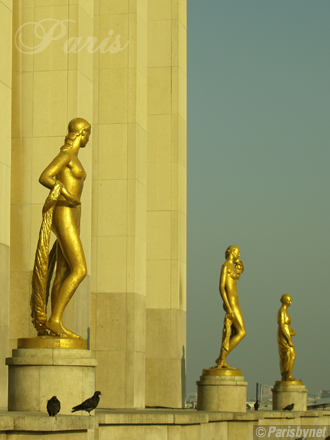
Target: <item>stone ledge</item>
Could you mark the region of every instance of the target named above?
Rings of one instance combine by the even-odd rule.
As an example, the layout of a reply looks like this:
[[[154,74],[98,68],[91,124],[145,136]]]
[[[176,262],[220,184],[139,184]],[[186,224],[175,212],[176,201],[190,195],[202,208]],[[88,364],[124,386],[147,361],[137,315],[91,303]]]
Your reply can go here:
[[[0,432],[5,431],[43,431],[47,432],[66,431],[85,431],[91,429],[98,429],[98,424],[97,417],[76,416],[64,415],[58,415],[56,419],[45,414],[35,412],[11,411],[0,412]]]
[[[205,424],[213,422],[233,422],[237,421],[258,424],[269,423],[273,420],[312,418],[318,418],[330,415],[329,411],[295,411],[291,412],[275,411],[250,411],[246,413],[213,412],[205,411],[200,411],[187,409],[183,410],[163,409],[143,409],[139,410],[131,409],[96,409],[96,416],[89,417],[74,415],[63,415],[59,414],[56,419],[45,414],[36,412],[14,411],[0,411],[0,432],[7,431],[27,431],[31,432],[38,431],[50,432],[63,431],[85,431],[91,429],[96,429],[100,426],[113,425],[192,425]]]
[[[142,410],[133,410],[118,409],[114,410],[98,409],[96,411],[100,426],[109,424],[114,425],[122,424],[161,425],[178,425],[209,423],[208,413],[202,413],[195,410],[148,409]]]
[[[255,411],[247,412],[246,413],[242,412],[238,413],[228,412],[205,412],[208,414],[209,420],[210,422],[223,421],[258,421],[260,417],[258,418],[256,413]]]
[[[68,358],[64,358],[52,359],[54,358],[47,359],[43,357],[38,358],[36,357],[28,357],[24,358],[18,357],[13,357],[9,358],[6,358],[6,365],[15,366],[74,366],[78,366],[97,367],[97,360],[88,358],[84,359],[85,358],[72,359]]]
[[[276,420],[304,418],[319,418],[325,416],[330,416],[329,411],[279,411],[271,410],[267,411],[262,411],[247,411],[246,413],[232,412],[220,412],[198,411],[200,414],[204,414],[208,416],[209,422],[224,421],[246,421],[257,422],[261,424],[263,420]]]
[[[20,349],[12,349],[12,357],[50,357],[71,358],[75,359],[80,358],[91,358],[91,350],[73,349],[52,349],[48,348],[36,349],[28,349],[22,348]]]
[[[88,366],[93,367],[97,366],[97,360],[91,357],[92,354],[90,350],[72,349],[50,349],[46,348],[36,349],[25,349],[16,349],[12,350],[12,357],[6,358],[6,365],[11,366],[34,366],[38,365],[43,366],[52,366],[56,365],[65,366]]]
[[[258,411],[258,412],[263,414],[265,420],[266,419],[277,419],[290,418],[294,419],[298,417],[319,417],[324,415],[322,411],[293,411],[275,410],[271,410],[269,411],[264,411],[262,412]]]

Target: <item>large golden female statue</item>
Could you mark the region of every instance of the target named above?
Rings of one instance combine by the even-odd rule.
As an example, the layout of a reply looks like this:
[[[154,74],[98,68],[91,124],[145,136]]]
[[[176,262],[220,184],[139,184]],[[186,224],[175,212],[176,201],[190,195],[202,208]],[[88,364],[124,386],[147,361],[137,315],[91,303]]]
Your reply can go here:
[[[91,131],[91,125],[85,120],[81,118],[75,118],[68,124],[68,133],[60,152],[42,173],[39,180],[40,183],[51,190],[43,208],[43,218],[36,255],[32,281],[31,311],[32,321],[39,336],[50,334],[61,338],[78,338],[80,337],[64,327],[63,322],[63,313],[68,303],[87,273],[85,257],[80,237],[81,196],[86,173],[78,157],[79,150],[87,145]],[[51,294],[51,315],[47,321],[46,305],[48,298],[49,285],[56,261],[56,272]],[[57,239],[49,255],[49,242],[51,230],[55,233]]]
[[[229,246],[225,253],[226,260],[221,269],[219,288],[223,303],[223,307],[226,313],[224,321],[224,325],[222,337],[222,342],[220,354],[216,361],[218,369],[222,368],[227,369],[236,369],[226,364],[226,359],[228,355],[239,343],[245,336],[246,332],[237,292],[237,281],[244,270],[243,262],[239,259],[240,255],[240,249],[236,246]]]
[[[277,316],[278,330],[277,336],[280,360],[280,366],[282,378],[282,381],[296,381],[298,380],[292,377],[293,368],[296,356],[294,346],[292,342],[292,337],[297,333],[290,327],[291,319],[289,313],[287,309],[291,304],[292,300],[290,295],[284,294],[280,300],[282,305],[278,312]]]

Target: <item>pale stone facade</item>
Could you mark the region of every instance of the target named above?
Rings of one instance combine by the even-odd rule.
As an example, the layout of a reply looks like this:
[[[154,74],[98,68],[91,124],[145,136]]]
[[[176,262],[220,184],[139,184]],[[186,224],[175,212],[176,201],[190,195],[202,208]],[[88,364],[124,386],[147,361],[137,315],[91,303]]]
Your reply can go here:
[[[186,290],[186,109],[186,6],[184,1],[149,0],[148,5],[148,148],[147,233],[147,287],[146,310],[146,400],[150,406],[158,406],[161,400],[165,406],[176,406],[184,397],[185,357]]]
[[[10,259],[10,197],[11,175],[11,111],[12,89],[12,48],[11,44],[12,34],[12,7],[11,0],[2,0],[0,3],[0,49],[1,53],[0,72],[0,119],[2,127],[0,153],[0,305],[0,338],[1,342],[0,347],[0,354],[2,361],[0,365],[0,408],[7,407],[7,368],[4,362],[5,358],[8,354],[9,324],[9,281]]]
[[[31,277],[43,203],[48,193],[38,182],[40,173],[58,153],[63,144],[68,121],[78,115],[92,123],[92,134],[89,144],[79,155],[87,174],[82,200],[82,237],[88,268],[88,275],[68,306],[64,320],[68,327],[88,339],[93,357],[97,358],[96,387],[102,391],[102,407],[141,408],[145,406],[181,407],[183,403],[185,370],[186,256],[186,0],[28,0],[20,1],[0,0],[0,114],[2,126],[2,142],[0,147],[1,205],[0,243],[1,297],[0,328],[1,334],[0,407],[6,408],[7,370],[5,359],[16,346],[16,338],[36,336],[31,323],[29,308]],[[21,44],[36,48],[41,41],[33,23],[42,23],[47,33],[55,23],[60,23],[47,47],[33,54]]]

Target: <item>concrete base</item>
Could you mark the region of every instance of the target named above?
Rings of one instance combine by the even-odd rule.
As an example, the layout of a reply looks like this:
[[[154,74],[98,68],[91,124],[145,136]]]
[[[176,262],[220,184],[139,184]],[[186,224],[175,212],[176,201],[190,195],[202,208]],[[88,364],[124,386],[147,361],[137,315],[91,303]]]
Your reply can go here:
[[[60,414],[71,414],[71,409],[93,395],[95,391],[95,368],[98,360],[91,358],[91,352],[87,350],[69,349],[17,349],[12,352],[13,356],[6,359],[6,363],[9,367],[8,406],[9,411],[35,411],[47,413],[46,405],[48,400],[53,396],[57,396],[61,403],[61,409]],[[78,412],[74,414],[82,415],[87,413]]]
[[[212,411],[235,412],[246,412],[246,402],[247,382],[245,382],[243,376],[238,376],[214,375],[216,374],[208,375],[204,374],[200,377],[200,381],[196,382],[198,386],[197,403],[197,410],[202,411]]]
[[[297,381],[294,383],[287,381],[277,381],[272,389],[273,397],[273,410],[283,410],[287,406],[294,403],[294,411],[307,411],[307,390],[303,383],[304,382]]]

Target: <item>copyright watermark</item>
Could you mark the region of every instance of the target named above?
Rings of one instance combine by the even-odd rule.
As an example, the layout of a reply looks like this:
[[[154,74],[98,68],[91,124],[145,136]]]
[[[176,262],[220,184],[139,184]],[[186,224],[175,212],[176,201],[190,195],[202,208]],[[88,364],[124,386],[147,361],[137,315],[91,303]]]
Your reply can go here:
[[[253,440],[266,439],[288,439],[288,438],[305,440],[316,439],[324,439],[328,430],[328,426],[312,426],[290,425],[285,427],[282,425],[265,425],[261,426],[253,425]]]
[[[25,54],[36,54],[42,52],[50,46],[51,42],[63,39],[67,33],[66,23],[71,22],[76,23],[76,20],[60,20],[48,18],[35,22],[28,22],[23,24],[16,32],[14,40],[16,48],[21,52]],[[77,53],[85,49],[89,53],[94,53],[98,51],[102,53],[107,53],[115,54],[125,49],[128,45],[129,41],[122,47],[119,34],[115,36],[113,30],[109,30],[106,38],[99,43],[96,37],[89,36],[87,37],[71,37],[65,40],[63,44],[63,51],[66,53]],[[31,47],[24,42],[24,37],[31,33],[33,32],[35,44]]]

